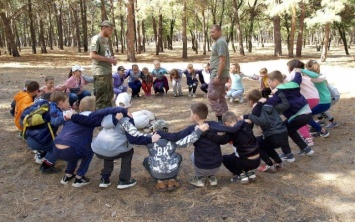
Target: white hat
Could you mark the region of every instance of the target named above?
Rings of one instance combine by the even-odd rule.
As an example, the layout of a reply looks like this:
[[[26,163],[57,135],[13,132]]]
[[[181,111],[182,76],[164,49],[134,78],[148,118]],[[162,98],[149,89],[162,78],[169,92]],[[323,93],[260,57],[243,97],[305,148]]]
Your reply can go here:
[[[128,95],[128,93],[124,92],[122,93],[121,93],[117,96],[116,101],[116,106],[119,107],[119,106],[124,108],[128,108],[130,107],[132,103],[131,100],[131,96]]]
[[[79,65],[74,65],[76,66],[73,66],[71,70],[73,71],[71,72],[74,72],[78,70],[80,71],[84,71],[85,69]]]

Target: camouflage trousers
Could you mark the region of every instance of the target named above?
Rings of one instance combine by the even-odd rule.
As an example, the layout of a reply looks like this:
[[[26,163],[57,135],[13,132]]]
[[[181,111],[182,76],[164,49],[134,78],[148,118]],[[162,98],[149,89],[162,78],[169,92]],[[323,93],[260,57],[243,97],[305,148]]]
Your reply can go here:
[[[94,75],[94,93],[96,97],[96,110],[102,109],[103,108],[112,107],[112,101],[114,96],[113,89],[112,77],[111,73],[106,75]]]
[[[208,92],[207,96],[212,110],[214,111],[216,116],[221,116],[226,112],[228,111],[228,106],[225,97],[226,93],[225,84],[228,80],[228,78],[220,78],[218,85],[214,83],[214,78],[211,78],[211,80],[208,87]]]

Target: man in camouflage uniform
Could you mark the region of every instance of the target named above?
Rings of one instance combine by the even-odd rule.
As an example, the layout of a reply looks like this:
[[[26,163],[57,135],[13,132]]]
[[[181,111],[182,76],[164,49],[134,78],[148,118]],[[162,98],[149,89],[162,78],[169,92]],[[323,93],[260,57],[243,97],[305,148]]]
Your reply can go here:
[[[105,19],[99,26],[101,29],[100,33],[92,37],[90,47],[90,57],[92,60],[92,70],[94,77],[94,88],[96,99],[96,109],[100,109],[112,106],[112,100],[114,96],[113,92],[112,75],[112,65],[117,65],[117,60],[113,56],[110,50],[109,39],[113,31],[114,27],[113,23]]]

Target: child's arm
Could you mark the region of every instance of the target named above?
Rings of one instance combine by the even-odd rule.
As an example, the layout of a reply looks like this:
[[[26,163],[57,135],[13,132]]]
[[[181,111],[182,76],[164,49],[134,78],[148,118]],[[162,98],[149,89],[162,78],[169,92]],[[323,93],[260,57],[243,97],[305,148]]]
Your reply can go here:
[[[94,83],[94,78],[86,75],[82,75],[83,79],[87,82],[85,83]]]
[[[279,99],[279,102],[275,105],[274,106],[278,113],[282,113],[288,109],[289,109],[290,105],[290,104],[285,95],[281,91],[277,91],[276,93]]]
[[[237,122],[233,127],[229,126],[226,126],[216,122],[209,122],[210,131],[211,130],[218,132],[234,133],[241,129],[244,126],[245,122],[244,120],[240,120],[242,121],[237,121]]]
[[[311,78],[312,78],[312,82],[324,82],[326,80],[325,75],[320,75],[312,71],[304,69],[301,69],[302,73],[303,73]]]
[[[165,139],[172,142],[175,142],[182,139],[190,134],[194,131],[195,125],[191,126],[190,126],[185,129],[180,131],[176,133],[170,133],[162,131],[158,131],[157,133],[161,136],[162,139]]]
[[[63,113],[59,108],[58,110],[58,108],[54,102],[53,102],[51,103],[50,104],[50,124],[53,126],[58,127],[63,124],[64,124],[65,120]]]
[[[120,119],[119,122],[120,122],[126,133],[126,136],[129,143],[134,144],[141,145],[145,145],[156,142],[160,137],[160,135],[158,134],[154,134],[153,136],[139,132],[135,126],[126,118],[121,119],[120,118],[117,118],[117,114],[115,119]]]
[[[72,120],[72,121],[88,127],[96,127],[101,126],[101,123],[105,116],[109,115],[110,114],[123,113],[121,114],[127,115],[127,110],[121,107],[117,107],[115,108],[107,108],[96,111],[91,113],[87,116],[79,114],[74,114],[70,115],[70,113],[66,116],[67,118]]]
[[[217,144],[222,145],[229,143],[232,139],[232,135],[227,133],[223,135],[218,135],[217,133],[208,131],[204,134],[204,137],[208,138],[211,141]]]
[[[190,144],[194,143],[195,142],[199,139],[203,132],[204,132],[209,129],[208,124],[204,124],[200,126],[196,126],[195,131],[193,132],[189,135],[182,139],[175,142],[177,146],[181,148],[186,147]]]

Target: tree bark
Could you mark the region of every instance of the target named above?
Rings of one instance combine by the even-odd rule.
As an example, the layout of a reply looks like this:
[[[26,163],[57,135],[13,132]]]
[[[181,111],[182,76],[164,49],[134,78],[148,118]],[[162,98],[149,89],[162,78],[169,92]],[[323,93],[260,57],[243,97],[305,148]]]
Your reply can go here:
[[[157,27],[156,20],[154,16],[152,16],[152,22],[154,34],[155,39],[156,51],[156,55],[159,55],[159,46],[158,41],[159,43],[158,38],[158,32]]]
[[[145,43],[146,45],[146,33],[145,26],[145,22],[146,21],[142,20],[142,38],[143,36],[142,41],[142,46],[143,52],[146,52]]]
[[[162,14],[159,14],[158,27],[159,27],[158,30],[158,40],[159,52],[163,52],[164,51],[163,48],[163,19]]]
[[[182,36],[183,47],[182,54],[182,59],[187,59],[187,35],[186,31],[187,21],[187,6],[186,8],[187,3],[185,2],[188,0],[183,0],[183,8],[182,23],[183,27]]]
[[[301,58],[302,54],[303,38],[304,24],[305,15],[306,11],[304,2],[302,0],[299,4],[299,7],[301,11],[301,13],[299,17],[298,35],[297,37],[296,50],[296,56]]]
[[[76,3],[72,3],[71,6],[72,11],[74,18],[75,28],[76,34],[76,38],[78,50],[78,52],[81,52],[81,43],[80,32],[80,28],[78,14],[77,15],[78,11],[78,10],[75,4],[78,4]]]
[[[254,2],[253,6],[249,6],[251,5],[248,3],[250,11],[250,21],[248,33],[248,52],[252,52],[252,44],[253,30],[254,22],[256,14],[256,7],[258,0],[254,0]]]
[[[83,41],[82,40],[84,52],[88,52],[88,36],[87,19],[87,12],[86,14],[87,9],[86,4],[86,0],[80,0],[80,4],[81,18],[82,25]]]
[[[134,37],[134,20],[133,13],[134,7],[133,9],[134,4],[133,0],[125,0],[125,3],[127,11],[127,33],[126,37],[127,45],[127,60],[131,62],[135,62],[136,61],[135,54],[135,49],[134,44],[135,46]]]
[[[121,48],[121,52],[123,55],[125,48],[124,33],[125,33],[124,22],[124,17],[121,13],[120,18],[120,25],[121,29],[120,36]]]
[[[282,48],[281,31],[280,17],[281,16],[277,15],[273,17],[274,31],[274,56],[282,56]]]
[[[327,23],[324,28],[325,28],[325,32],[324,41],[323,48],[321,56],[321,62],[325,62],[327,57],[328,46],[330,33],[330,23]]]
[[[173,45],[172,47],[173,41],[173,32],[175,23],[175,19],[171,19],[170,22],[170,39],[168,41],[168,48],[169,50],[173,50]]]
[[[110,0],[110,6],[111,16],[111,20],[113,23],[115,27],[116,27],[115,19],[114,7],[113,0]],[[114,30],[114,44],[116,48],[115,52],[118,52],[118,37],[117,28],[116,28]]]
[[[203,55],[206,55],[206,45],[207,41],[206,30],[206,19],[205,14],[205,10],[203,7],[202,11],[203,25],[202,29],[203,33]]]
[[[47,16],[49,24],[48,31],[48,45],[50,48],[50,50],[53,50],[53,32],[52,15],[52,10],[51,12],[52,7],[51,4],[49,4],[47,5],[48,9],[48,14]]]
[[[344,48],[346,55],[350,55],[348,50],[348,46],[346,36],[346,31],[344,27],[340,24],[337,23],[336,26],[338,28],[339,34],[343,43],[344,47]]]
[[[292,12],[291,27],[289,42],[288,55],[290,57],[294,57],[294,52],[293,54],[294,48],[294,39],[296,27],[296,15],[297,17],[296,10],[296,6],[294,5],[292,5],[291,10]]]
[[[58,6],[60,5],[55,5],[56,11],[57,9],[56,20],[57,24],[58,40],[58,48],[62,50],[64,50],[63,34],[62,19],[62,5]]]
[[[3,23],[4,31],[5,31],[6,39],[8,45],[7,46],[9,50],[9,53],[14,57],[20,57],[20,55],[16,45],[15,38],[15,37],[12,31],[10,23],[11,23],[11,19],[7,17],[4,11],[0,11],[0,17]]]
[[[28,15],[30,23],[30,30],[31,42],[32,42],[31,46],[32,50],[32,54],[36,54],[36,37],[33,21],[32,7],[32,3],[31,0],[28,0]]]
[[[142,53],[142,49],[141,38],[141,31],[140,33],[141,28],[141,24],[139,20],[137,22],[137,46],[138,44],[137,49],[137,53],[140,54]]]
[[[240,22],[238,10],[240,7],[242,3],[242,0],[239,6],[237,5],[237,1],[235,0],[233,0],[233,8],[235,21],[236,25],[236,29],[238,33],[239,50],[239,54],[243,56],[245,55],[243,44],[243,34],[240,26]]]
[[[105,0],[100,0],[100,4],[101,16],[101,20],[104,21],[104,20],[108,20],[108,18],[105,5]]]
[[[47,53],[46,44],[44,36],[44,27],[43,20],[40,16],[40,15],[37,16],[39,20],[39,42],[41,46],[41,53]]]

